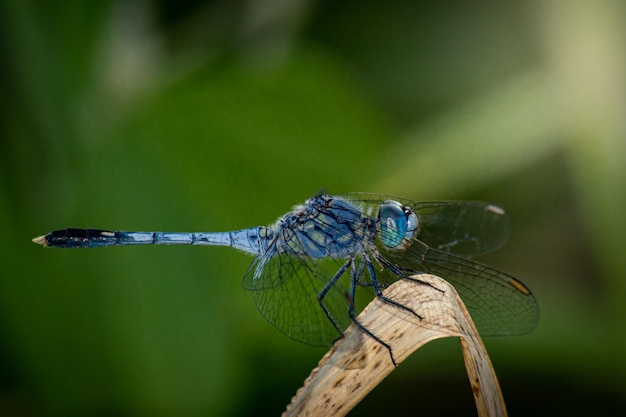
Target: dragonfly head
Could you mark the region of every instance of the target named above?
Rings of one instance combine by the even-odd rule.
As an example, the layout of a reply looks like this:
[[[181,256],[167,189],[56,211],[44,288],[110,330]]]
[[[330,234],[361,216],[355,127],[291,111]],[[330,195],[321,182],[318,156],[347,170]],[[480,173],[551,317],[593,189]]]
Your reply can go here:
[[[380,205],[378,213],[378,219],[379,223],[380,235],[382,242],[387,248],[394,249],[405,249],[409,244],[411,238],[416,232],[418,225],[418,218],[411,208],[393,200],[387,200]]]

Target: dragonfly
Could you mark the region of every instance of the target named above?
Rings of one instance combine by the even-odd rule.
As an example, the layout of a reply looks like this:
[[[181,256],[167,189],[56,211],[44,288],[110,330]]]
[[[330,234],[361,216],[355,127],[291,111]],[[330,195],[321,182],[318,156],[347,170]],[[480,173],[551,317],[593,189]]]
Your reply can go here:
[[[522,335],[530,332],[538,325],[539,309],[536,300],[528,287],[513,276],[471,259],[500,247],[509,236],[510,220],[503,208],[492,203],[469,201],[449,201],[419,202],[377,194],[354,193],[341,196],[319,194],[296,206],[271,225],[226,232],[196,232],[190,233],[121,231],[70,228],[51,232],[32,240],[47,247],[70,248],[90,248],[123,245],[181,245],[228,246],[255,256],[243,278],[242,286],[252,292],[256,306],[265,319],[290,338],[314,346],[328,345],[342,337],[345,329],[352,323],[387,349],[395,366],[391,346],[358,321],[355,300],[364,292],[421,318],[419,313],[385,296],[383,290],[395,281],[402,279],[417,281],[420,273],[430,273],[443,278],[453,285],[466,305],[480,333],[484,336]]]

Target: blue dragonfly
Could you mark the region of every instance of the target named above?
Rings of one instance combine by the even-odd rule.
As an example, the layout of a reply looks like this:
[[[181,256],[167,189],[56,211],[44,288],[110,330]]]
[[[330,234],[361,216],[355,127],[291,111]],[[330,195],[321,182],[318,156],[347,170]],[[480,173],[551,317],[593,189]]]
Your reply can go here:
[[[230,246],[255,256],[243,279],[243,287],[252,292],[256,305],[265,319],[290,338],[315,346],[328,345],[340,337],[351,322],[356,324],[363,332],[388,349],[394,365],[395,360],[390,346],[358,321],[355,300],[362,290],[420,318],[419,313],[385,296],[382,289],[399,279],[417,280],[416,274],[429,273],[442,277],[454,285],[470,312],[481,335],[520,335],[532,331],[538,322],[539,308],[531,292],[519,279],[471,259],[501,246],[508,237],[510,226],[508,217],[502,207],[486,202],[415,202],[395,197],[373,194],[355,193],[343,196],[317,195],[297,206],[268,227],[259,226],[237,231],[183,233],[114,231],[95,229],[63,229],[35,238],[34,242],[48,247],[85,248],[121,245],[180,245]]]

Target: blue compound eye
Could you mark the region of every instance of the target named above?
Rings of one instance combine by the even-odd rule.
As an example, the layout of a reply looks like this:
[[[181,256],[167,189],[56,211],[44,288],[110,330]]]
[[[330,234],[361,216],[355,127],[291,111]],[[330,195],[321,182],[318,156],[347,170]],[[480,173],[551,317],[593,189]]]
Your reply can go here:
[[[417,218],[410,208],[404,206],[396,201],[390,200],[385,202],[380,206],[378,216],[380,228],[380,236],[383,243],[386,247],[402,249],[407,246],[417,227]]]

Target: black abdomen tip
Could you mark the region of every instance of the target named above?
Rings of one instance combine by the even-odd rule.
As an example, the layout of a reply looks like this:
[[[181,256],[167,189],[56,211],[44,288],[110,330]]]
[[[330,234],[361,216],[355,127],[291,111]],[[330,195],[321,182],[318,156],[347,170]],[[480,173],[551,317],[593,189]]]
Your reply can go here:
[[[115,232],[105,230],[93,229],[82,229],[68,228],[70,229],[57,230],[45,235],[33,239],[33,242],[48,247],[73,248],[80,248],[104,246],[115,245],[117,240]]]

